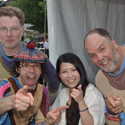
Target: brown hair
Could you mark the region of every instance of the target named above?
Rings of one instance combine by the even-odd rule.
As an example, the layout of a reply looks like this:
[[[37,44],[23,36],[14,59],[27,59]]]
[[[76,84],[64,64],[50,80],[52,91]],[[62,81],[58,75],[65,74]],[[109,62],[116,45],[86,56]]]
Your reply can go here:
[[[21,25],[24,25],[25,19],[24,12],[20,9],[16,7],[8,6],[4,6],[6,7],[0,7],[0,17],[4,16],[8,16],[11,17],[16,16],[18,18]]]

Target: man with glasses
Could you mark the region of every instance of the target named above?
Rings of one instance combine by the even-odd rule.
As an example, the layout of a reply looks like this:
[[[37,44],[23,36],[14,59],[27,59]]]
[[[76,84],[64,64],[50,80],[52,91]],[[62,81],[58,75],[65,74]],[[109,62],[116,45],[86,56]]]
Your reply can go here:
[[[0,7],[0,39],[1,43],[0,48],[0,62],[1,60],[0,67],[0,76],[1,80],[5,78],[7,78],[11,75],[12,75],[13,70],[14,62],[13,56],[19,52],[27,49],[25,43],[24,45],[21,41],[24,31],[24,27],[25,17],[23,12],[19,8],[7,6],[8,7]],[[57,78],[55,69],[52,64],[48,61],[45,65],[45,71],[47,76],[48,82],[48,86],[50,91],[52,92],[56,92],[59,86],[58,78]],[[37,51],[36,49],[35,51]]]

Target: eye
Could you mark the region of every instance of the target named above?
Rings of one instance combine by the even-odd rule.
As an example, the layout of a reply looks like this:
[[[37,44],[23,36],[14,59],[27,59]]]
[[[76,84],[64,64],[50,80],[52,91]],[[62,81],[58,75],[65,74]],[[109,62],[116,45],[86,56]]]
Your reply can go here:
[[[68,72],[67,71],[63,71],[60,73],[64,74]]]
[[[99,52],[103,52],[105,49],[104,45],[103,47],[102,45],[99,49]]]
[[[97,56],[94,54],[89,54],[90,58],[95,58]]]
[[[0,31],[6,31],[8,29],[5,27],[0,27]]]

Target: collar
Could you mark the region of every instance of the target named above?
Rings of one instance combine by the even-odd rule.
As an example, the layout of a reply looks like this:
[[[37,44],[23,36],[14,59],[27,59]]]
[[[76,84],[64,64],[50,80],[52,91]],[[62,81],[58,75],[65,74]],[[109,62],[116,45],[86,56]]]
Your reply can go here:
[[[12,77],[12,78],[15,82],[17,87],[19,88],[23,88],[23,86],[20,82],[16,77]]]
[[[123,61],[123,62],[120,68],[120,70],[114,73],[107,73],[111,76],[116,77],[120,75],[125,69],[125,57]]]

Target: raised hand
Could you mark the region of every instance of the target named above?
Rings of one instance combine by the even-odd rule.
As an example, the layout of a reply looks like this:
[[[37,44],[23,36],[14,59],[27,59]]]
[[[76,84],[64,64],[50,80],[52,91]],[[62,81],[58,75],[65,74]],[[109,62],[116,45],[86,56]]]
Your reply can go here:
[[[78,103],[79,103],[85,99],[83,99],[83,95],[82,86],[80,85],[76,88],[71,89],[71,97]]]
[[[61,112],[62,112],[68,108],[68,106],[61,106],[48,112],[47,117],[48,123],[51,124],[58,123],[60,120],[61,116]]]
[[[15,96],[15,103],[14,108],[18,111],[22,111],[27,110],[28,107],[33,105],[34,101],[34,99],[31,93],[29,91],[28,93],[29,87],[28,86],[24,86],[24,87],[18,90]]]
[[[123,103],[120,97],[116,96],[109,96],[106,98],[106,102],[107,106],[111,112],[115,113],[119,113],[123,111]]]

